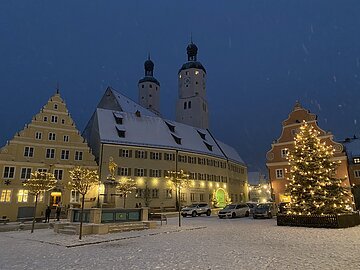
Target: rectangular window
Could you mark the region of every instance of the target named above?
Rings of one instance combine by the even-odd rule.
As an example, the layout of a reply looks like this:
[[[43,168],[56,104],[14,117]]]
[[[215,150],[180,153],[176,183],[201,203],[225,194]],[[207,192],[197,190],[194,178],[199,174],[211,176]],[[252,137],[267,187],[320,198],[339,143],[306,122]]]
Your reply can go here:
[[[49,159],[54,159],[55,157],[55,149],[51,148],[47,148],[49,149],[46,149],[46,158]]]
[[[37,140],[41,140],[42,138],[42,132],[36,132],[35,135],[35,139]]]
[[[152,198],[158,198],[158,194],[159,192],[158,191],[160,190],[156,189],[152,189]]]
[[[5,166],[4,169],[3,178],[9,179],[13,179],[14,177],[15,171],[15,167],[7,166]]]
[[[48,121],[48,117],[46,116],[44,116],[43,119],[44,122],[47,122]]]
[[[354,173],[355,178],[360,178],[360,170],[355,170]]]
[[[143,190],[141,189],[136,189],[135,192],[135,197],[137,198],[141,198],[143,195]]]
[[[41,168],[40,168],[36,171],[41,172],[47,173],[45,172],[47,172],[47,169]]]
[[[81,151],[75,151],[75,161],[79,161],[83,160],[83,152]]]
[[[172,197],[172,189],[166,189],[166,198],[171,199]]]
[[[278,179],[282,179],[284,177],[283,173],[283,169],[276,169],[276,178]]]
[[[24,157],[33,157],[34,153],[34,149],[35,148],[26,146],[24,149]]]
[[[131,169],[126,167],[118,167],[118,175],[123,176],[131,176]]]
[[[190,198],[191,202],[194,202],[195,200],[195,193],[190,193]]]
[[[161,160],[161,153],[155,152],[150,152],[150,159],[159,160]]]
[[[135,176],[141,176],[139,177],[146,176],[146,169],[140,168],[136,168],[135,171]]]
[[[205,158],[198,158],[198,164],[201,165],[205,165]]]
[[[174,157],[175,155],[171,153],[164,153],[164,160],[171,161],[175,160],[174,159]]]
[[[1,193],[0,202],[5,202],[7,203],[11,201],[11,190],[9,189],[4,189],[6,190],[2,190]]]
[[[150,177],[161,177],[161,170],[155,169],[150,169]]]
[[[185,193],[181,193],[180,196],[181,201],[184,202],[186,201],[186,194]]]
[[[200,202],[204,202],[204,193],[200,193],[199,195],[200,199]]]
[[[20,175],[21,180],[25,180],[30,179],[31,175],[31,173],[32,169],[30,168],[22,168],[21,171],[21,177]]]
[[[56,139],[56,134],[51,132],[48,134],[48,140],[51,141],[55,141]]]
[[[55,169],[54,171],[54,175],[56,180],[62,180],[63,178],[63,170],[61,169]]]
[[[148,158],[147,157],[147,152],[143,150],[136,150],[135,153],[135,158],[144,159]]]
[[[69,142],[69,135],[64,135],[63,138],[64,143],[65,142]]]
[[[359,164],[360,162],[360,158],[354,158],[353,161],[354,164]]]
[[[62,150],[61,153],[61,159],[64,160],[68,160],[69,158],[69,150]]]
[[[22,189],[18,191],[18,202],[27,202],[28,200],[28,190],[24,190]]]
[[[73,203],[79,203],[80,201],[80,193],[78,191],[72,190],[71,193],[70,202]]]
[[[40,192],[38,196],[38,200],[36,201],[40,202],[43,202],[44,198],[44,192]],[[36,198],[36,196],[33,196],[33,202],[35,202]]]
[[[183,155],[178,155],[178,160],[179,162],[183,162],[186,163],[187,161],[187,156]]]
[[[196,158],[194,157],[189,156],[188,159],[188,163],[195,164],[196,164]]]
[[[124,149],[119,149],[119,157],[130,158],[132,157],[132,150]]]
[[[58,116],[53,116],[55,115],[51,116],[51,122],[53,123],[57,123],[58,121]]]
[[[281,156],[282,158],[286,158],[288,154],[288,149],[286,148],[282,149],[281,150]]]

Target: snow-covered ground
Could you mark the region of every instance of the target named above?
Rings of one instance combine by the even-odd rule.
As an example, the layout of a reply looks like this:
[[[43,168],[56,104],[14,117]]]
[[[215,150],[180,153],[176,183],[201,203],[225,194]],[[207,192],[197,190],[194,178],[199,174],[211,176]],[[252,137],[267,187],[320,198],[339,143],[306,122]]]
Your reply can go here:
[[[29,231],[11,232],[0,232],[0,269],[178,269],[360,269],[360,226],[346,229],[327,229],[280,227],[276,226],[276,220],[254,220],[250,218],[243,218],[231,220],[219,220],[214,215],[210,217],[182,218],[183,225],[180,229],[176,226],[178,218],[170,218],[168,224],[158,229],[112,234],[101,236],[87,236],[80,242],[76,236],[59,235],[48,229],[37,230],[31,235]]]

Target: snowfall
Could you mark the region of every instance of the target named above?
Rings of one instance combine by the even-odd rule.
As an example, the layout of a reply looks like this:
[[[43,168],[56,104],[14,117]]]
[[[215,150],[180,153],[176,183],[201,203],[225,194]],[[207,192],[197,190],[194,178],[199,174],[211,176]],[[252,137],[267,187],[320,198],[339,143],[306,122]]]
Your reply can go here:
[[[208,217],[182,218],[182,227],[177,227],[178,218],[169,218],[167,225],[160,226],[156,229],[101,235],[86,236],[80,241],[77,236],[55,234],[52,229],[38,229],[32,234],[28,231],[0,232],[0,269],[179,269],[360,269],[360,226],[346,229],[329,229],[282,227],[276,225],[276,219],[268,220],[254,220],[250,218],[244,218],[220,220],[215,216]]]

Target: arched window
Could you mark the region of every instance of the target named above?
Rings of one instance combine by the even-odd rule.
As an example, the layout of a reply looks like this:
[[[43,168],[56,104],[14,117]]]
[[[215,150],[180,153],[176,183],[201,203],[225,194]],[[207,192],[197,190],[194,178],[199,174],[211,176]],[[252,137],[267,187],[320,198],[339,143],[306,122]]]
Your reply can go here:
[[[184,102],[184,109],[188,108],[187,107],[187,102]]]
[[[191,101],[189,101],[188,103],[188,107],[190,110],[191,106]]]

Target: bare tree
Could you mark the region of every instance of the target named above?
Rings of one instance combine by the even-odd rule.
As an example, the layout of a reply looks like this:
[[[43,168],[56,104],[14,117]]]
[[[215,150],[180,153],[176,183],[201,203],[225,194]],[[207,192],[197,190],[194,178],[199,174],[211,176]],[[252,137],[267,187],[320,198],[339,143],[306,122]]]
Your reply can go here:
[[[54,175],[51,173],[34,171],[36,172],[31,173],[31,178],[23,182],[23,186],[27,189],[29,193],[35,196],[34,208],[33,215],[33,219],[32,224],[31,233],[33,233],[35,224],[36,216],[36,211],[38,200],[38,198],[41,193],[41,192],[45,192],[55,188],[57,182]]]
[[[117,183],[116,188],[120,195],[122,195],[123,199],[123,207],[125,208],[127,194],[131,193],[132,191],[136,189],[137,185],[135,180],[131,178],[125,178],[120,180]]]
[[[180,197],[181,193],[181,189],[186,188],[190,186],[189,174],[184,172],[185,171],[181,170],[179,171],[168,171],[167,174],[166,178],[168,178],[171,182],[171,186],[175,187],[176,193],[176,202],[178,209],[178,224],[180,228],[181,226],[181,199]]]
[[[67,186],[68,189],[77,191],[78,192],[82,195],[82,199],[80,217],[80,228],[79,239],[81,240],[82,236],[83,214],[85,198],[85,195],[89,192],[91,188],[99,183],[99,176],[97,170],[92,170],[85,168],[80,167],[78,166],[69,171],[71,180],[69,182]]]

